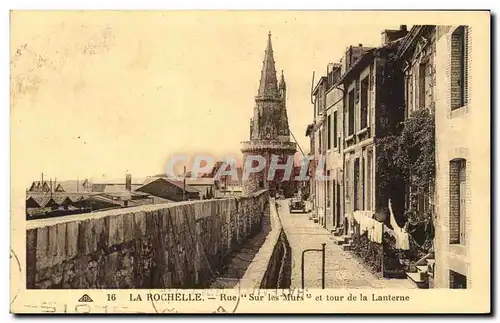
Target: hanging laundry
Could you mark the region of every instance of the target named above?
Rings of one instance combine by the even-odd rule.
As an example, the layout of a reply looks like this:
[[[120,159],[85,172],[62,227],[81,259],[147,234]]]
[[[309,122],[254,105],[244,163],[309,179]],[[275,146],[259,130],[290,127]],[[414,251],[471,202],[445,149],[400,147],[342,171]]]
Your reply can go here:
[[[373,211],[354,211],[353,214],[353,219],[358,223],[360,234],[364,234],[366,232],[369,240],[373,242],[380,243],[382,242],[383,224],[373,218]]]
[[[409,248],[409,235],[407,231],[403,228],[400,228],[395,219],[394,214],[392,208],[391,200],[389,200],[390,222],[392,227],[395,234],[396,242],[396,248],[399,249],[404,250],[408,250]]]

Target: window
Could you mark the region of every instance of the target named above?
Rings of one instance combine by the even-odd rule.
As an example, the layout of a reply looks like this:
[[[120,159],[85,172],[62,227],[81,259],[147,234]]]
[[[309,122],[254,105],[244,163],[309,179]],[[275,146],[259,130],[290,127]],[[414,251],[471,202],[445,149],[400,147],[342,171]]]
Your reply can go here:
[[[332,198],[332,213],[331,211],[332,219],[332,224],[335,225],[336,211],[337,200],[336,199],[336,182],[333,178],[331,182]]]
[[[323,98],[322,93],[321,93],[319,97],[318,108],[318,114],[321,115],[323,114]],[[319,91],[322,92],[321,90]]]
[[[372,162],[373,154],[371,149],[367,151],[367,183],[366,187],[367,193],[367,203],[366,207],[367,211],[372,209],[371,205],[372,205],[372,177]]]
[[[350,179],[351,174],[350,173],[350,161],[348,160],[346,160],[345,165],[345,173],[344,171],[345,185],[344,198],[346,201],[350,201],[351,188],[350,183],[351,182]]]
[[[409,116],[413,110],[413,102],[414,98],[413,93],[413,74],[410,73],[409,75],[408,88],[408,96],[407,100],[408,110]]]
[[[365,210],[365,171],[366,173],[365,164],[365,159],[363,155],[361,157],[361,174],[359,182],[359,186],[360,196],[359,195],[360,205],[362,210]]]
[[[466,161],[463,159],[455,159],[450,162],[449,198],[449,222],[450,244],[465,244],[465,234],[466,212]]]
[[[426,91],[428,87],[429,77],[429,68],[430,64],[426,60],[425,62],[420,64],[419,69],[419,89],[418,87],[419,93],[419,108],[427,108],[428,106]]]
[[[365,129],[368,125],[368,77],[366,77],[362,80],[361,85],[361,122],[360,129]]]
[[[451,270],[450,271],[449,273],[450,289],[467,289],[467,276],[461,274]]]
[[[330,208],[331,204],[331,196],[330,192],[331,188],[330,181],[330,170],[327,170],[327,174],[326,189],[326,199],[327,199],[326,203],[326,207],[329,208]]]
[[[336,188],[336,205],[335,203],[336,209],[336,216],[337,220],[336,225],[340,225],[341,220],[340,219],[342,218],[341,213],[341,196],[340,185],[337,181]],[[334,182],[335,184],[335,181]]]
[[[322,135],[321,131],[317,132],[319,133],[319,142],[318,149],[318,153],[322,153]]]
[[[404,78],[405,86],[405,117],[406,119],[409,115],[408,96],[409,98],[409,75],[407,74],[405,74],[405,80]]]
[[[360,90],[359,79],[356,79],[355,82],[355,94],[356,98],[355,96],[356,101],[354,102],[359,103],[360,97]]]
[[[354,179],[353,183],[354,187],[354,211],[359,210],[360,205],[359,200],[359,195],[360,169],[359,170],[360,163],[359,158],[356,158],[354,164]]]
[[[354,116],[355,111],[354,92],[355,91],[350,91],[348,95],[348,134],[349,136],[354,134],[354,128],[355,114]]]
[[[331,135],[332,137],[331,130],[331,115],[330,113],[327,117],[327,148],[328,150],[331,149]]]
[[[334,143],[334,148],[337,148],[337,116],[337,112],[336,110],[333,114],[333,137],[334,135],[333,141],[334,139],[333,145]]]
[[[427,187],[422,189],[422,188],[418,189],[417,198],[417,213],[422,215],[429,211],[430,209],[430,197],[429,190]]]
[[[467,103],[467,85],[468,81],[467,68],[467,26],[460,26],[453,32],[451,42],[451,109],[453,110],[465,106]]]

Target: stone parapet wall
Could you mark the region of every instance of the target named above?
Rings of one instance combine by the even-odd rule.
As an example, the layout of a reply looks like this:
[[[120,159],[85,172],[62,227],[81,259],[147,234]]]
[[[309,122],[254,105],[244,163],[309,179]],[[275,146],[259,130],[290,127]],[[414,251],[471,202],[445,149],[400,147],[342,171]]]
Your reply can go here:
[[[269,263],[262,280],[260,288],[265,289],[271,289],[275,288],[280,289],[284,289],[289,288],[291,284],[292,252],[289,242],[283,229],[281,229],[273,249]]]
[[[241,282],[241,288],[248,289],[271,289],[275,288],[282,289],[290,287],[291,279],[291,248],[288,241],[281,222],[280,216],[276,207],[276,199],[270,198],[270,217],[271,231],[268,235],[264,243],[248,268]]]
[[[269,207],[267,191],[260,191],[247,197],[185,202],[160,205],[150,205],[72,216],[33,221],[28,221],[27,236],[27,288],[81,289],[102,288],[191,288],[207,286],[215,277],[215,273],[221,266],[225,257],[243,243],[248,236],[260,230],[261,221],[265,208]]]

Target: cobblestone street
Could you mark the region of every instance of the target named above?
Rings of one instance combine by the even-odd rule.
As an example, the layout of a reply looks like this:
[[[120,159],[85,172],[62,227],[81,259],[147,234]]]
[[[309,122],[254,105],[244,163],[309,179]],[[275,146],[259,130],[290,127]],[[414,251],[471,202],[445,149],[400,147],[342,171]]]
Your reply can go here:
[[[309,214],[299,213],[290,214],[288,200],[279,200],[279,212],[282,224],[292,249],[292,270],[291,287],[297,288],[301,288],[301,259],[302,251],[306,249],[321,249],[322,243],[326,243],[326,259],[325,288],[417,288],[414,284],[406,279],[380,279],[375,276],[356,259],[355,256],[346,251],[342,250],[341,246],[335,244],[331,239],[331,234],[325,229],[318,224],[308,219]],[[308,252],[305,256],[305,289],[321,288],[321,252]]]

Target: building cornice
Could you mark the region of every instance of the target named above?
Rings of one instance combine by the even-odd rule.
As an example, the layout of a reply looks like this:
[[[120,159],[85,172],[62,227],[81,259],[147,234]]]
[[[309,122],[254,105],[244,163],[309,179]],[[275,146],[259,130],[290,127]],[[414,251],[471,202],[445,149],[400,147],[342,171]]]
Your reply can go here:
[[[412,50],[418,41],[423,37],[430,44],[430,40],[426,37],[423,36],[436,27],[432,25],[417,25],[413,26],[409,33],[404,38],[402,42],[399,46],[398,50],[396,54],[398,58],[402,58],[407,55],[408,51]]]

